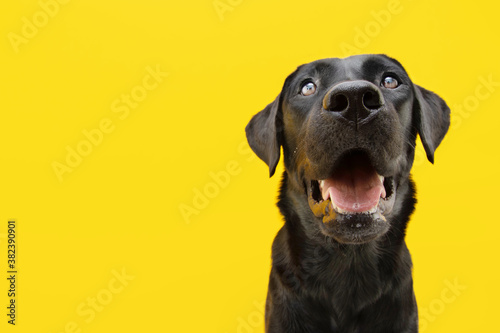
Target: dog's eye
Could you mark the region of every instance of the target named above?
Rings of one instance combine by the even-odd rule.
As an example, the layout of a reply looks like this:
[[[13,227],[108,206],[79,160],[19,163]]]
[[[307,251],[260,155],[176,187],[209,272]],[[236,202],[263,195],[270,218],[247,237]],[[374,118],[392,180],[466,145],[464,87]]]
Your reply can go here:
[[[397,80],[394,78],[390,76],[388,76],[383,79],[382,84],[385,88],[392,89],[393,89],[397,88],[399,84]]]
[[[310,83],[306,83],[302,88],[301,93],[303,96],[309,96],[315,93],[316,91],[316,85],[312,82],[308,82]]]

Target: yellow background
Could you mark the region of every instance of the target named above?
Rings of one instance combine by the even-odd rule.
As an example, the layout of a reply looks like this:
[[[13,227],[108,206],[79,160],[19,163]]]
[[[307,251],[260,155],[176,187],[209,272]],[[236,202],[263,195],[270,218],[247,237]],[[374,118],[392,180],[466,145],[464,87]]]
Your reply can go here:
[[[475,1],[466,5],[452,1],[411,0],[375,1],[303,1],[221,0],[223,12],[218,13],[212,0],[180,1],[68,0],[58,6],[47,7],[51,0],[25,0],[0,4],[0,282],[0,332],[263,332],[262,307],[267,288],[271,242],[282,223],[275,204],[281,164],[275,177],[268,179],[266,165],[252,155],[245,143],[244,128],[250,117],[276,97],[286,76],[300,64],[324,57],[340,57],[354,53],[386,53],[402,62],[414,82],[441,95],[452,108],[454,125],[437,152],[435,166],[423,160],[421,143],[413,173],[418,189],[418,205],[409,227],[407,242],[413,257],[415,288],[420,311],[428,311],[422,332],[492,332],[498,328],[498,240],[500,231],[498,213],[498,144],[500,63],[498,5],[491,1]],[[7,325],[6,237],[8,218],[17,220],[18,253],[17,326]],[[55,161],[64,165],[68,150],[86,145],[84,131],[97,129],[106,118],[113,126],[71,172],[64,173],[61,182],[52,168]],[[143,81],[156,87],[126,115],[114,112],[122,95],[144,92]],[[213,175],[229,170],[233,173],[223,183],[214,186]],[[166,73],[155,86],[148,69]],[[88,302],[94,298],[100,306],[91,319]],[[204,202],[194,194],[208,189],[213,197]],[[447,285],[456,282],[466,289],[453,294]],[[12,41],[14,34],[23,38],[23,30],[29,37],[17,46]],[[115,276],[125,271],[129,279],[121,285]],[[197,210],[187,218],[180,213],[187,206]],[[498,84],[488,89],[482,82],[488,78]],[[35,32],[25,27],[27,21],[39,25]],[[44,5],[52,15],[43,14]]]

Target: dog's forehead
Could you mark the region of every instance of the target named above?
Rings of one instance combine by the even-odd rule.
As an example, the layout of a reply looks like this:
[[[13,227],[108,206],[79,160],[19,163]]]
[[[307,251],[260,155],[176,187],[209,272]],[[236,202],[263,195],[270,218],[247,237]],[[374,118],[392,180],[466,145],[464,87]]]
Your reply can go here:
[[[356,55],[345,58],[330,58],[318,60],[301,66],[295,73],[295,77],[301,77],[305,76],[318,77],[316,76],[334,78],[338,80],[344,80],[365,79],[376,75],[383,71],[395,71],[407,74],[399,62],[391,58],[384,55]]]

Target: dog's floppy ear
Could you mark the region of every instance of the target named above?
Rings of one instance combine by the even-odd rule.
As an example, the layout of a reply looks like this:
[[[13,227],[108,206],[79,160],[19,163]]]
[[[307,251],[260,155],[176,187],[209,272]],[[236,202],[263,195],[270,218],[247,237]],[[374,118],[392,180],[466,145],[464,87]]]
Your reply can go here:
[[[270,178],[275,172],[275,170],[280,158],[281,137],[282,125],[281,93],[276,99],[253,117],[246,127],[246,134],[249,145],[259,158],[265,162],[269,167]]]
[[[417,85],[414,85],[415,96],[414,111],[415,126],[416,126],[426,152],[428,160],[432,163],[434,163],[434,153],[448,130],[450,123],[450,110],[445,101],[436,94]]]

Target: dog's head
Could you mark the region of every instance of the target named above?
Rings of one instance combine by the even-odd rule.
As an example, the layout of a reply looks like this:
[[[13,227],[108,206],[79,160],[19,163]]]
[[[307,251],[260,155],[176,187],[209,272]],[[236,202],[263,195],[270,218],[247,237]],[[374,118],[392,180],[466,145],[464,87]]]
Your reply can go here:
[[[408,75],[399,62],[384,55],[360,55],[342,59],[323,59],[301,66],[287,78],[279,96],[263,110],[254,116],[245,129],[251,149],[268,165],[272,177],[280,157],[280,151],[283,146],[285,167],[291,186],[307,200],[310,212],[322,232],[342,243],[361,243],[369,241],[387,232],[390,227],[388,220],[397,202],[399,183],[408,177],[413,162],[415,141],[419,133],[429,161],[433,162],[435,151],[448,129],[450,109],[439,96],[412,83]]]

